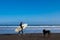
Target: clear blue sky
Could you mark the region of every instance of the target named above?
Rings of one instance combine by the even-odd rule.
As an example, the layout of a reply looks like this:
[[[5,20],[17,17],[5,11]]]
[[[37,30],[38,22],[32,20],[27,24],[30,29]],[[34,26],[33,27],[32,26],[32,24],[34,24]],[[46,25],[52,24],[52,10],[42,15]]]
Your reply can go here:
[[[0,24],[7,23],[19,23],[21,21],[28,23],[33,23],[36,24],[34,23],[41,24],[46,24],[44,23],[49,24],[60,24],[60,1],[58,0],[0,0]]]

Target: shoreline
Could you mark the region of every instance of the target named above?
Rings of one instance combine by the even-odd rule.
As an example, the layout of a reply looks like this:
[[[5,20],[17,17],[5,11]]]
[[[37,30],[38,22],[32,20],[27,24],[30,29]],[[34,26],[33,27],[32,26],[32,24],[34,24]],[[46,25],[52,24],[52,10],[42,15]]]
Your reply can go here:
[[[32,33],[30,34],[22,34],[24,35],[18,34],[20,35],[14,34],[8,35],[7,33],[6,35],[4,34],[1,35],[0,33],[0,40],[45,40],[43,39],[48,40],[46,39],[51,40],[60,40],[60,33],[51,33],[50,37],[43,37],[42,33]]]

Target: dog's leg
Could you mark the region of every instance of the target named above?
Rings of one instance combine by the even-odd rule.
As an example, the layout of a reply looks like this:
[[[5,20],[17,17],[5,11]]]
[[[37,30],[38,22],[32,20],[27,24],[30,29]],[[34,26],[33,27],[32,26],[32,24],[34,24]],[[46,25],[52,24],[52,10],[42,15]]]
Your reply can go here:
[[[50,37],[50,31],[48,31],[48,37]]]
[[[46,34],[44,31],[43,34],[44,38]]]

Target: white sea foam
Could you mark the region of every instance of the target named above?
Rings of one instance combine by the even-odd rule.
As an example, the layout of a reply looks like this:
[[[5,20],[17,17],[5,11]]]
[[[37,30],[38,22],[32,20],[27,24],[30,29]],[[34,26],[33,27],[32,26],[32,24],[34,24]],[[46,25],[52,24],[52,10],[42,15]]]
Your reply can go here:
[[[28,26],[28,27],[24,29],[24,33],[42,33],[42,31],[43,29],[50,30],[52,34],[53,33],[60,33],[60,26]],[[12,33],[16,33],[14,30],[19,26],[0,26],[0,34]]]

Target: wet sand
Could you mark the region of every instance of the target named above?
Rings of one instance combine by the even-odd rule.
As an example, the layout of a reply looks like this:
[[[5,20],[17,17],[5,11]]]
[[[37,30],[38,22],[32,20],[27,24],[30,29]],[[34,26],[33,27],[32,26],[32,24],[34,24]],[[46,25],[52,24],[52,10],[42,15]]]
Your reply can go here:
[[[44,36],[40,33],[35,33],[31,34],[26,34],[20,35],[22,34],[16,35],[18,34],[6,35],[1,35],[0,33],[0,40],[60,40],[60,33],[53,33],[48,37],[49,36],[43,37]]]

